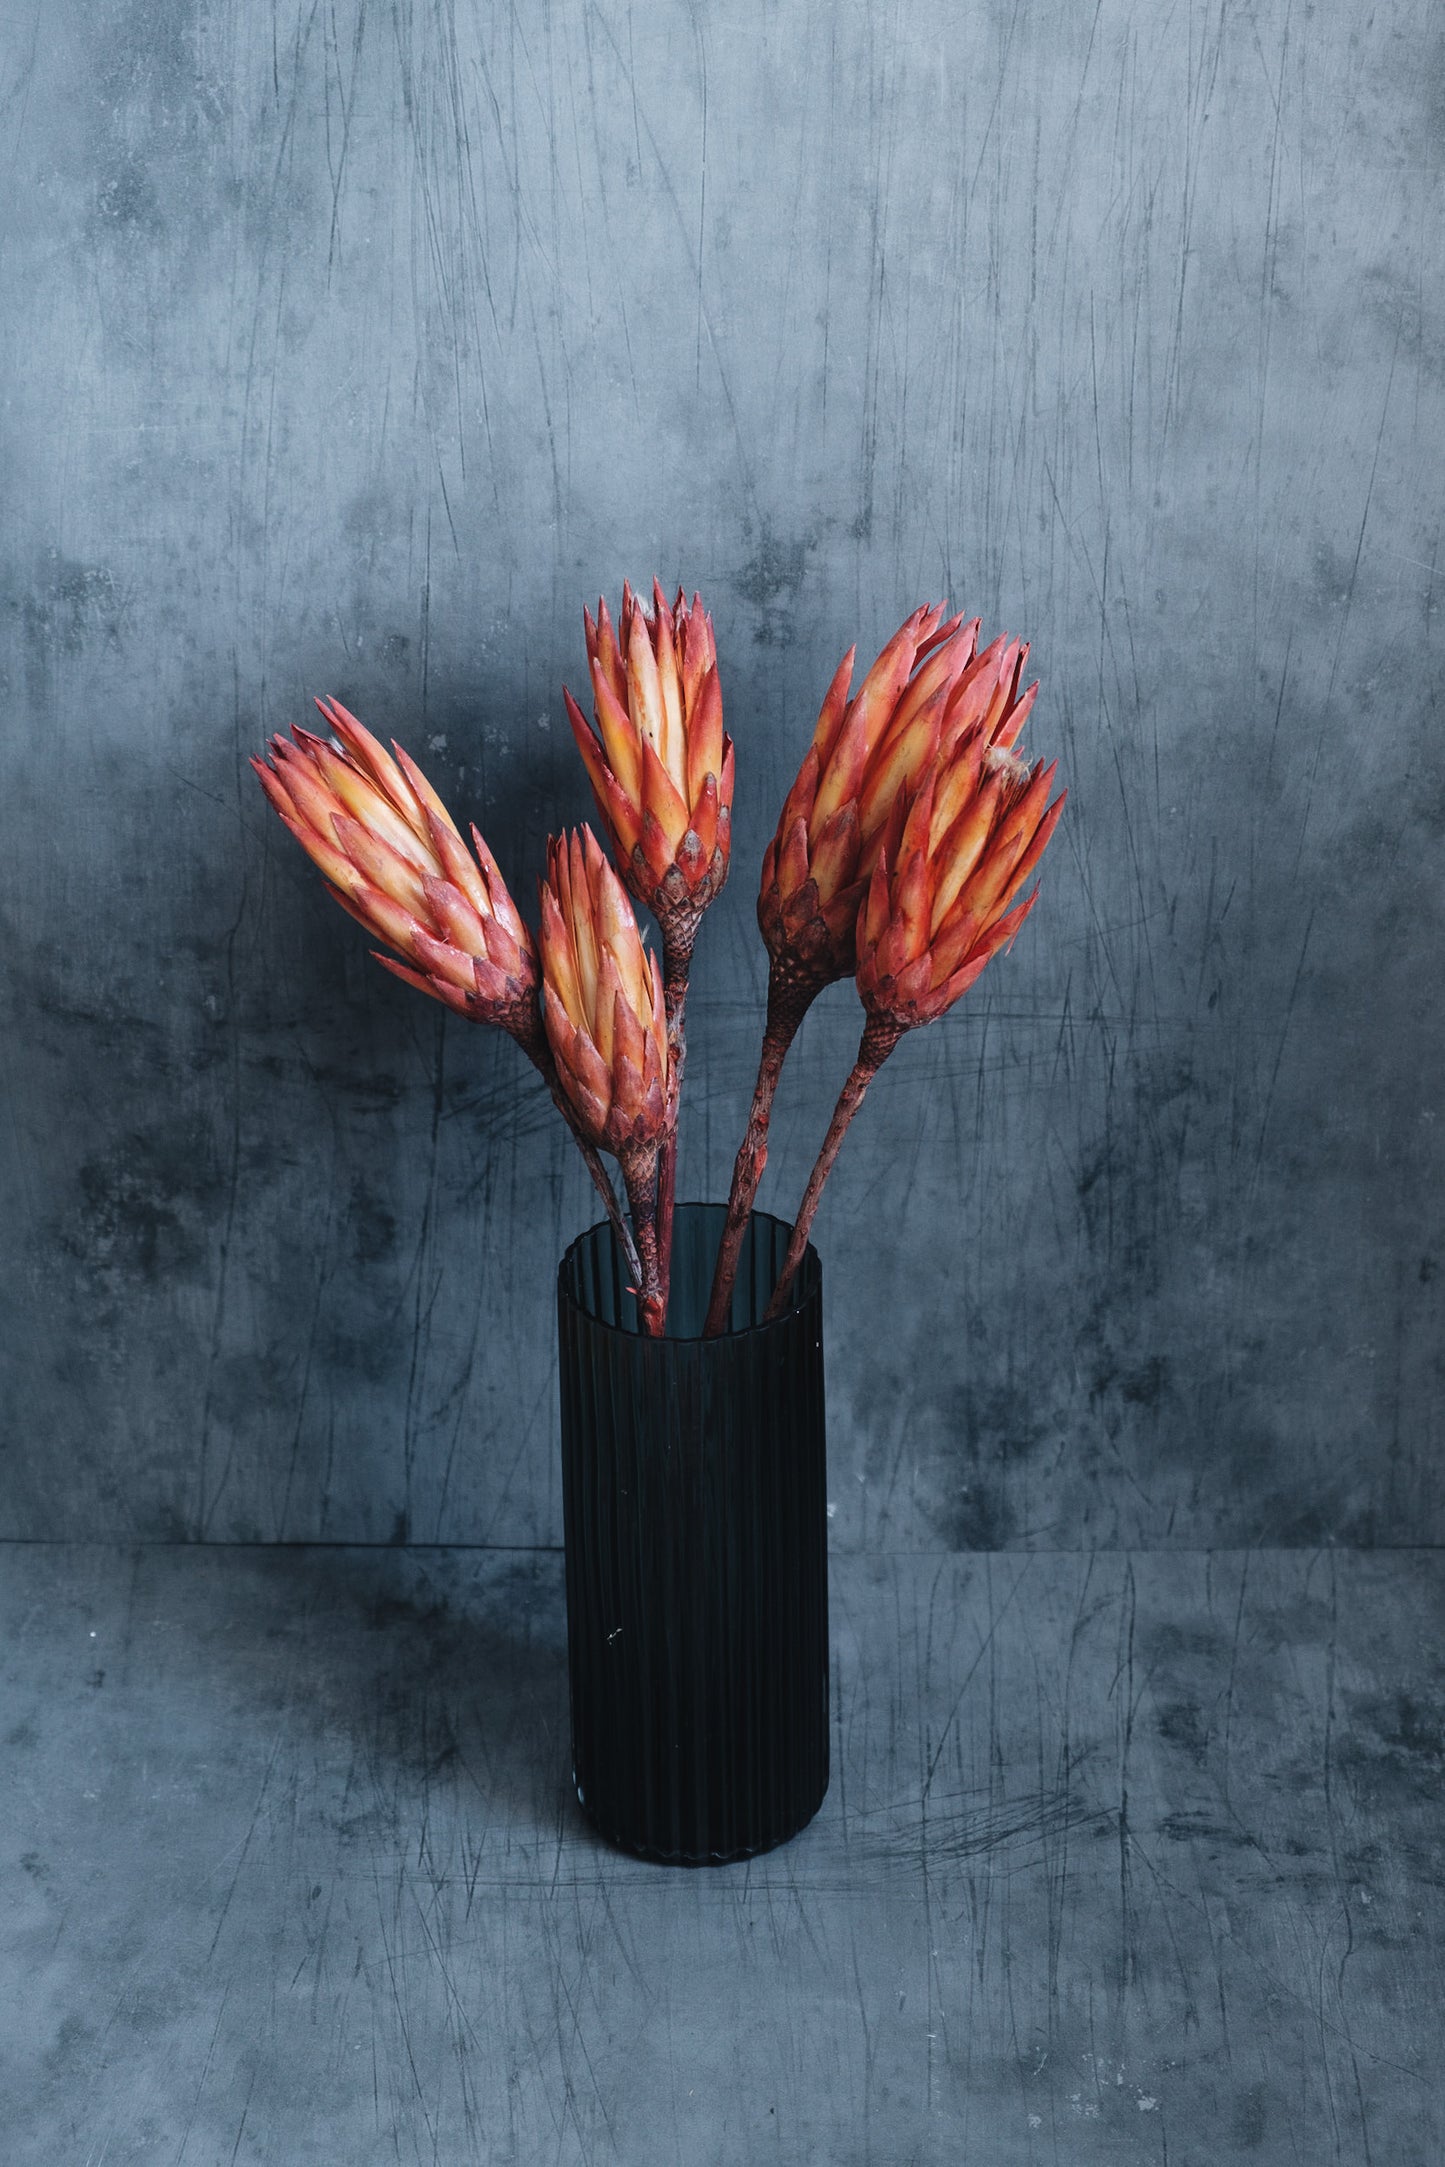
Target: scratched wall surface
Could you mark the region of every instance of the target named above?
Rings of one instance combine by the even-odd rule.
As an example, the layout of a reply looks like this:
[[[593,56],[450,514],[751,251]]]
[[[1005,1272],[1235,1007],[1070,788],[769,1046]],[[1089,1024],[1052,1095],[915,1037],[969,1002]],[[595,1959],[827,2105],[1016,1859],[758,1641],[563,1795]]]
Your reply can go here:
[[[1445,42],[1428,0],[1355,7],[764,3],[476,7],[246,0],[57,0],[12,12],[3,54],[4,803],[3,1533],[553,1543],[559,1535],[550,1278],[591,1194],[550,1109],[512,1051],[387,981],[259,800],[246,757],[328,689],[417,752],[460,811],[479,817],[524,897],[549,829],[588,810],[558,691],[582,678],[581,602],[654,570],[701,587],[714,612],[740,769],[736,876],[700,943],[683,1192],[722,1191],[752,1076],[762,969],[751,915],[758,857],[836,657],[937,592],[1029,637],[1044,686],[1032,746],[1060,754],[1071,802],[1036,918],[957,1016],[906,1045],[879,1083],[824,1206],[835,1540],[844,1548],[1440,1540],[1441,985],[1445,781],[1435,611],[1445,359],[1439,253]],[[854,1044],[857,1004],[842,987],[813,1016],[785,1083],[764,1202],[790,1209]]]

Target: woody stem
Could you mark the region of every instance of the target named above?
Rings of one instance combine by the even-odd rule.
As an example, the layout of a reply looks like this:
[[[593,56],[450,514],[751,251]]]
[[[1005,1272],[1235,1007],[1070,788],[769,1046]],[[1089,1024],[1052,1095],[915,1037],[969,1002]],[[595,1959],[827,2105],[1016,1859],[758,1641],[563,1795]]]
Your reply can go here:
[[[641,1287],[642,1269],[637,1248],[609,1176],[597,1150],[569,1120],[581,1154],[606,1209],[633,1285]],[[562,1097],[559,1089],[553,1094],[561,1106]]]
[[[903,1027],[888,1020],[871,1017],[866,1025],[855,1064],[840,1094],[826,1136],[803,1197],[782,1270],[764,1316],[765,1323],[779,1316],[786,1303],[795,1274],[805,1254],[812,1223],[824,1188],[848,1128],[860,1108],[871,1081],[903,1036]]]
[[[784,1060],[819,986],[799,986],[783,981],[775,965],[770,973],[767,1015],[759,1068],[745,1134],[735,1161],[725,1223],[717,1259],[703,1336],[716,1337],[726,1329],[743,1241],[766,1163],[772,1107]]]
[[[606,1210],[634,1285],[641,1286],[642,1270],[636,1246],[607,1171],[596,1148],[583,1133],[576,1114],[562,1088],[549,1045],[539,1028],[538,1033],[520,1036],[518,1042],[546,1082],[549,1093],[571,1132]]]
[[[686,1057],[685,1008],[691,962],[700,912],[672,913],[662,923],[664,998],[669,1060],[664,1126],[657,1201],[658,1262],[664,1309],[669,1292],[677,1166],[679,1102]]]
[[[619,1155],[640,1260],[637,1299],[643,1331],[647,1336],[662,1337],[667,1296],[661,1279],[656,1214],[656,1199],[658,1186],[659,1146],[652,1144],[625,1148]]]

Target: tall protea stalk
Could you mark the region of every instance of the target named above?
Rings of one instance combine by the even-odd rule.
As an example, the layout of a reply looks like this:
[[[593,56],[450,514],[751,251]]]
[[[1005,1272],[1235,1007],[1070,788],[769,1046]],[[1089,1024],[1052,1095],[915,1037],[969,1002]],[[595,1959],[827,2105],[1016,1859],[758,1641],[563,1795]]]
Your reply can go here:
[[[548,842],[548,876],[541,884],[541,957],[544,1024],[564,1090],[587,1140],[618,1157],[627,1191],[640,1266],[638,1300],[644,1332],[661,1336],[667,1303],[656,1225],[659,1155],[666,1131],[668,1048],[663,982],[657,959],[645,950],[629,901],[589,828],[578,834]]]
[[[566,708],[621,875],[631,894],[653,914],[661,932],[669,1059],[668,1102],[658,1197],[658,1235],[663,1286],[669,1278],[676,1172],[678,1108],[686,1057],[685,1007],[691,960],[702,913],[723,887],[729,867],[734,766],[733,744],[725,732],[713,626],[696,593],[689,608],[682,588],[670,607],[656,579],[649,613],[626,584],[616,631],[604,599],[595,618],[583,612],[596,724],[591,727],[564,686]]]
[[[968,737],[1005,749],[1015,741],[1038,689],[1019,690],[1028,646],[1002,637],[977,653],[978,620],[946,619],[944,604],[916,608],[887,644],[852,698],[848,697],[856,649],[846,654],[825,696],[813,738],[765,856],[757,915],[770,958],[767,1012],[759,1069],[745,1136],[738,1153],[705,1329],[711,1336],[725,1328],[743,1238],[766,1162],[771,1111],[784,1061],[807,1010],[825,987],[855,972],[858,911],[892,814],[932,764]]]
[[[841,1093],[799,1211],[784,1264],[766,1316],[780,1313],[804,1253],[822,1192],[846,1133],[876,1073],[907,1031],[940,1018],[971,987],[994,956],[1011,942],[1034,905],[1039,889],[1023,894],[1059,821],[1066,793],[1048,802],[1057,764],[1030,768],[978,722],[920,782],[905,810],[896,810],[876,859],[856,932],[858,990],[867,1014],[858,1056]]]
[[[476,827],[472,826],[473,858],[439,795],[398,743],[391,754],[340,702],[317,700],[316,705],[335,736],[331,742],[297,726],[291,740],[272,738],[269,761],[251,760],[272,807],[323,874],[334,899],[371,934],[398,953],[375,958],[394,975],[472,1021],[495,1024],[511,1036],[540,1073],[576,1140],[637,1277],[640,1266],[607,1172],[560,1084],[541,1014],[537,952],[493,856]]]

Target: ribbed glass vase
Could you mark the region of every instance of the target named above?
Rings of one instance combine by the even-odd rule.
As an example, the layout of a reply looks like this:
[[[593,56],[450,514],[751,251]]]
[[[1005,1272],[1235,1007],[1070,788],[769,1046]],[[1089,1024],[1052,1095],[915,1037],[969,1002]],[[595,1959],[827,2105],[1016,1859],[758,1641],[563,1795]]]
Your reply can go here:
[[[691,1864],[719,1863],[764,1851],[792,1837],[814,1816],[827,1788],[829,1765],[825,1435],[821,1268],[811,1246],[794,1281],[792,1307],[769,1325],[759,1322],[784,1259],[790,1228],[768,1215],[754,1213],[743,1248],[728,1334],[699,1338],[725,1212],[721,1205],[677,1206],[667,1338],[644,1338],[608,1224],[596,1225],[570,1247],[559,1270],[561,1417],[572,1745],[577,1797],[596,1828],[615,1844],[651,1860]]]

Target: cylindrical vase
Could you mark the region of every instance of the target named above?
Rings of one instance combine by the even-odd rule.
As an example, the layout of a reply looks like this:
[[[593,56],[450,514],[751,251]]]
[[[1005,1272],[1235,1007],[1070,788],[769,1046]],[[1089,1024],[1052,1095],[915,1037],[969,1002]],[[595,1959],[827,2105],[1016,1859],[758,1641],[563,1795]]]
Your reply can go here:
[[[683,1864],[720,1863],[766,1851],[796,1834],[819,1809],[829,1774],[825,1431],[821,1267],[811,1246],[795,1278],[789,1309],[769,1324],[760,1321],[786,1254],[789,1226],[755,1212],[744,1241],[728,1333],[709,1340],[699,1336],[725,1214],[722,1205],[682,1204],[676,1208],[667,1337],[644,1337],[610,1226],[604,1222],[576,1240],[560,1264],[558,1292],[562,1452],[572,1749],[577,1798],[594,1826],[613,1843],[648,1859]]]

